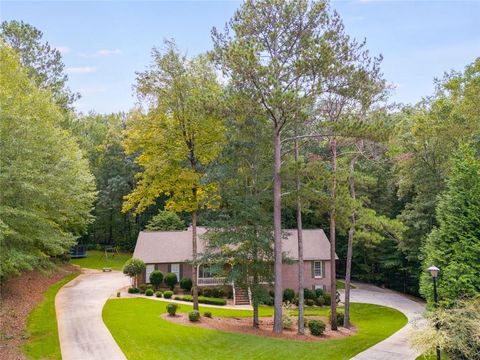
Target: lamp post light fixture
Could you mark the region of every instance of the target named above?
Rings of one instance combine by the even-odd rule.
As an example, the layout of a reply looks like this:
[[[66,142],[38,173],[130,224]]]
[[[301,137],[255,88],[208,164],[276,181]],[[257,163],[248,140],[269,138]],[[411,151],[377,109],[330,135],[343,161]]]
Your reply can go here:
[[[429,272],[431,276],[433,281],[434,299],[434,304],[435,308],[438,307],[438,302],[437,283],[437,279],[440,269],[433,265],[427,269]],[[436,356],[437,360],[441,360],[440,349],[438,345],[436,348]],[[434,324],[437,331],[439,330],[439,326],[438,322]]]

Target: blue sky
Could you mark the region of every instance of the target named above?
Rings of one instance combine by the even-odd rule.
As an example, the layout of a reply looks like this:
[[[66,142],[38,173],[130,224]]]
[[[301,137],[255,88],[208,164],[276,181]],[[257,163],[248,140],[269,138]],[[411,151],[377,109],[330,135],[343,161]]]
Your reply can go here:
[[[62,51],[69,76],[69,85],[72,90],[80,92],[83,96],[76,105],[79,111],[113,112],[129,110],[135,103],[132,87],[135,80],[135,71],[143,71],[150,61],[150,51],[153,46],[161,46],[164,38],[175,38],[180,49],[191,55],[209,50],[212,46],[210,31],[213,26],[222,27],[241,3],[237,1],[162,1],[132,2],[56,1],[50,2],[0,1],[0,17],[2,21],[16,19],[30,23],[44,32],[44,38]],[[414,103],[433,92],[433,79],[450,69],[461,70],[480,55],[480,1],[393,1],[354,0],[350,1],[333,1],[332,6],[342,15],[348,34],[359,39],[366,38],[368,47],[373,55],[382,54],[384,59],[382,68],[386,79],[397,87],[390,100],[405,103]]]

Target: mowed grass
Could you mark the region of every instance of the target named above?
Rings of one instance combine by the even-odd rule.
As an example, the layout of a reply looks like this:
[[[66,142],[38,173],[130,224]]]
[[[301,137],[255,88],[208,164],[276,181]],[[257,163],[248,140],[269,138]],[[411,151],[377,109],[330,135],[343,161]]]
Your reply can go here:
[[[269,359],[348,359],[389,336],[405,325],[408,321],[403,314],[395,309],[369,304],[352,304],[351,311],[352,322],[360,329],[356,335],[333,340],[317,342],[308,342],[280,339],[244,334],[224,332],[192,326],[175,324],[163,319],[159,316],[165,312],[166,302],[139,298],[133,299],[112,299],[107,302],[103,310],[103,319],[115,339],[125,354],[130,359]],[[216,317],[240,317],[251,316],[251,311],[214,308],[209,307],[208,310]],[[327,308],[313,308],[308,310],[309,315],[329,313]],[[270,316],[273,312],[273,308],[261,307],[260,316]],[[191,310],[191,306],[181,305],[179,312],[187,312]],[[202,314],[207,308],[200,307]]]
[[[29,359],[61,359],[60,346],[58,336],[58,331],[55,308],[55,297],[57,293],[63,286],[74,278],[80,273],[73,273],[68,275],[58,282],[50,286],[44,295],[44,299],[35,307],[29,315],[27,321],[27,331],[29,335],[29,339],[23,347],[23,351]]]
[[[85,258],[71,259],[71,263],[78,265],[84,268],[97,269],[110,268],[114,270],[122,270],[124,263],[133,255],[130,253],[124,253],[116,254],[108,253],[106,258],[105,256],[105,252],[96,250],[87,251],[87,257]]]
[[[336,283],[337,290],[338,289],[345,289],[345,282],[341,280],[337,280]],[[352,289],[356,289],[356,286],[351,283],[350,284],[350,288]]]

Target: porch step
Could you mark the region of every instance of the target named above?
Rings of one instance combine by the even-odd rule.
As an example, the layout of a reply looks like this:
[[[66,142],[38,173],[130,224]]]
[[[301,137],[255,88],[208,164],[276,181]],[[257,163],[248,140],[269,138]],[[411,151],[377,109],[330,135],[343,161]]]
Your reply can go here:
[[[250,301],[249,297],[248,290],[246,289],[235,287],[235,305],[250,305]]]

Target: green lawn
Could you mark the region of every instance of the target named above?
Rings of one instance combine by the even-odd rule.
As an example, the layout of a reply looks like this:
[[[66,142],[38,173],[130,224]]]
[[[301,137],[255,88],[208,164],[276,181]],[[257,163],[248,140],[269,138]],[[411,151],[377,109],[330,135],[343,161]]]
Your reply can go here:
[[[122,270],[125,261],[131,258],[132,253],[126,253],[114,254],[108,253],[108,258],[105,258],[105,252],[96,250],[92,250],[87,252],[87,257],[85,258],[71,259],[71,263],[78,265],[85,268],[96,269],[111,268],[114,270]]]
[[[160,318],[160,314],[165,312],[166,302],[137,298],[133,299],[112,299],[107,302],[103,310],[103,320],[128,359],[199,359],[203,358],[214,359],[341,359],[347,359],[382,340],[395,332],[407,323],[406,317],[400,312],[394,309],[370,304],[352,304],[351,312],[352,322],[360,329],[356,335],[334,340],[319,342],[306,342],[280,339],[244,334],[222,332],[198,327],[175,324]],[[251,315],[251,311],[214,308],[207,308],[215,316],[242,317]],[[313,308],[308,310],[309,314],[327,314],[328,308]],[[262,307],[259,312],[264,317],[272,314],[272,308]],[[180,311],[187,312],[192,308],[188,305],[181,305]]]
[[[27,331],[29,335],[28,342],[23,346],[23,350],[29,359],[61,359],[60,347],[59,343],[55,307],[55,297],[58,291],[67,283],[77,276],[79,273],[73,273],[68,275],[58,282],[50,286],[44,295],[44,299],[35,307],[29,315],[27,321]]]

